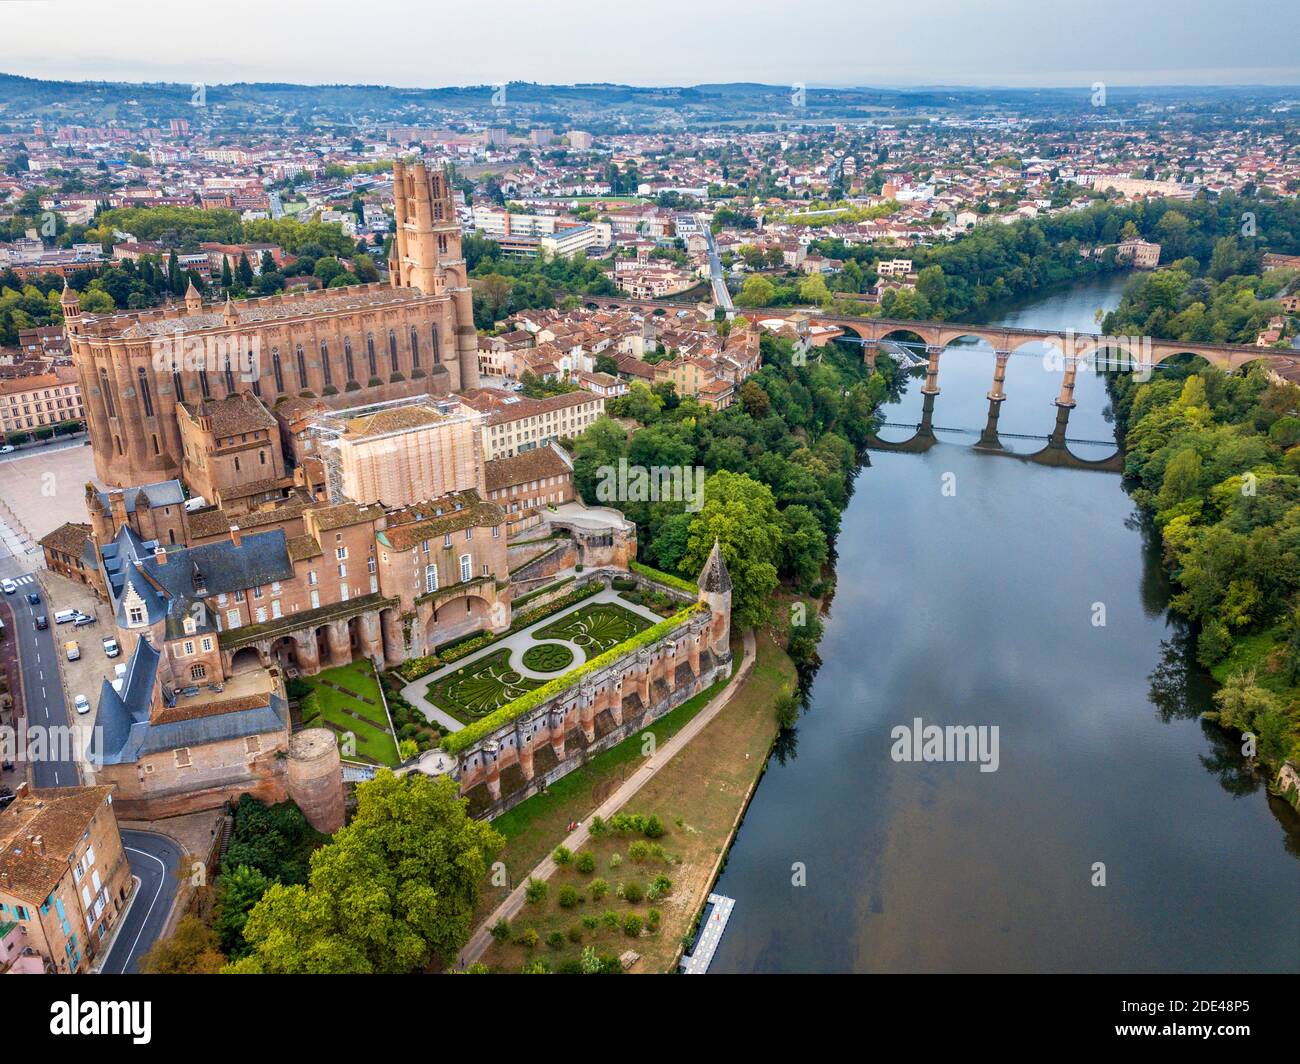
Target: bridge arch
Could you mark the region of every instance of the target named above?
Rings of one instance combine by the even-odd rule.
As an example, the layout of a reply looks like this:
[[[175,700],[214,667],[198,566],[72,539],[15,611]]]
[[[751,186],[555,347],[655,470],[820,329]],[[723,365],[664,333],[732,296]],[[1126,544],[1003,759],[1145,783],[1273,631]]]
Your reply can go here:
[[[1215,364],[1204,352],[1187,350],[1172,347],[1162,351],[1158,351],[1153,354],[1152,361],[1153,365],[1160,365],[1167,369],[1181,369],[1193,373]]]

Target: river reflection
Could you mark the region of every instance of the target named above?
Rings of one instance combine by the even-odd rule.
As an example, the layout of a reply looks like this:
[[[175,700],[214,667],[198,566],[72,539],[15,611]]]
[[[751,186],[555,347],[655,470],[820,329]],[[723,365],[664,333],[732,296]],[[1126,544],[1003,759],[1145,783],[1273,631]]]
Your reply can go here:
[[[1296,970],[1300,965],[1300,877],[1293,813],[1265,797],[1229,738],[1197,717],[1208,704],[1208,684],[1190,659],[1181,625],[1165,613],[1169,584],[1135,509],[1115,474],[1040,466],[973,450],[974,437],[937,433],[939,443],[923,454],[870,453],[838,540],[838,587],[806,713],[762,780],[717,889],[737,901],[714,971],[1093,971]],[[1001,766],[990,774],[971,764],[893,762],[891,729],[920,717],[926,724],[998,726]],[[994,360],[991,350],[945,353],[932,422],[978,432],[986,424]],[[1009,361],[999,430],[1046,437],[1056,423],[1060,370],[1020,354]],[[1117,303],[1122,280],[1075,287],[1001,312],[1005,324],[1091,331],[1096,308]],[[1080,372],[1068,428],[1071,438],[1113,439],[1104,381]],[[886,418],[905,425],[921,420],[920,382],[912,380]],[[1104,447],[1070,446],[1080,457],[1105,457]],[[796,863],[806,867],[807,886],[791,886]],[[1018,439],[1014,449],[1026,453],[1042,444]],[[1100,863],[1107,885],[1090,884]]]

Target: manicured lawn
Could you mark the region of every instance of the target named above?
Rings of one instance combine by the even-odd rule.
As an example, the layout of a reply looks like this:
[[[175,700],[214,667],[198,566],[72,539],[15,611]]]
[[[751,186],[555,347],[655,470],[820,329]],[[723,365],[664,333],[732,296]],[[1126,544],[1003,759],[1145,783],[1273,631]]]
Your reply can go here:
[[[510,649],[502,648],[442,677],[429,688],[429,698],[436,705],[464,723],[470,723],[539,686],[541,682],[521,676],[510,667]]]
[[[574,654],[568,647],[554,643],[546,643],[531,647],[522,654],[522,663],[526,668],[539,672],[559,672],[569,667],[574,661]]]
[[[650,621],[627,609],[614,603],[607,602],[583,607],[532,634],[539,641],[551,638],[565,639],[583,647],[590,659],[652,626]]]
[[[355,737],[357,759],[393,766],[399,762],[396,741],[389,727],[378,683],[369,662],[358,661],[345,666],[337,667],[303,679],[313,690],[319,710],[319,716],[303,723],[327,727],[341,739],[344,733],[351,732]]]

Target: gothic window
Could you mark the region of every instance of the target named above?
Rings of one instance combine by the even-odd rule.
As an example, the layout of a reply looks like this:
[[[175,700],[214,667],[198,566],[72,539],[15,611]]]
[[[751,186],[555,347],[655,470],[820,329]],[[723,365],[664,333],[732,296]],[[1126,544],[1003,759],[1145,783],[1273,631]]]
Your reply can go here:
[[[344,338],[344,344],[345,366],[346,370],[347,380],[351,381],[355,380],[352,347],[350,338]]]
[[[440,343],[438,326],[435,322],[431,327],[432,358],[435,365],[440,364]]]
[[[397,339],[395,331],[390,329],[388,336],[388,341],[391,369],[394,373],[398,372],[399,368]]]
[[[206,399],[211,397],[210,384],[206,368],[199,370],[199,379],[202,396]]]
[[[229,351],[225,355],[224,378],[227,395],[234,394],[236,390],[235,388],[233,370]]]
[[[139,390],[144,410],[145,416],[152,417],[154,413],[152,397],[150,389],[147,371],[144,367],[138,367],[137,371]]]
[[[378,375],[375,345],[373,333],[369,333],[366,338],[367,354],[370,376],[374,377]]]
[[[323,339],[320,343],[320,354],[323,370],[324,385],[328,386],[332,386],[332,373],[329,359],[328,344]]]
[[[298,344],[295,351],[300,388],[307,389],[308,385],[308,379],[303,348],[301,344]]]
[[[282,363],[278,348],[272,348],[272,361],[277,393],[283,393],[285,389],[284,384]]]
[[[410,328],[410,341],[412,356],[412,368],[420,368],[420,355],[419,348],[418,329],[413,324]]]
[[[101,390],[103,394],[109,417],[116,417],[115,406],[111,389],[109,383],[109,378],[107,370],[101,367],[100,372]]]

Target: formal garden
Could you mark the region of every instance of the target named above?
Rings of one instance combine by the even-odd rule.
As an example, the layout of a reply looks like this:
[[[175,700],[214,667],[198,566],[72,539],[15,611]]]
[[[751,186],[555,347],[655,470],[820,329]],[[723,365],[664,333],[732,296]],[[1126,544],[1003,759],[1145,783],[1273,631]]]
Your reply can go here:
[[[532,635],[538,640],[561,639],[582,647],[589,658],[608,650],[651,626],[651,621],[615,603],[605,602],[583,607],[536,631]]]
[[[526,634],[508,633],[501,638],[508,643],[432,680],[424,694],[428,702],[464,725],[471,724],[542,685],[547,677],[558,677],[650,628],[654,621],[614,601],[600,601],[583,605]]]
[[[510,664],[511,650],[502,648],[442,677],[430,686],[429,697],[434,703],[464,723],[469,723],[497,709],[540,685],[540,681],[532,680],[513,670]]]
[[[399,759],[397,742],[391,730],[379,685],[370,661],[358,660],[347,665],[325,670],[313,676],[298,678],[291,682],[290,697],[299,697],[303,725],[327,727],[339,738],[345,757],[380,765],[396,765]],[[346,737],[349,733],[354,737],[355,747],[351,748]]]
[[[575,655],[568,647],[558,643],[542,643],[525,650],[522,656],[522,662],[525,668],[535,672],[554,673],[568,668],[575,661]]]

